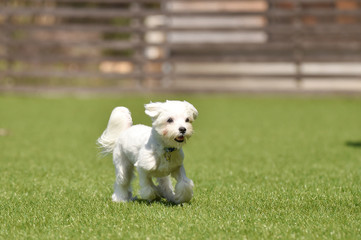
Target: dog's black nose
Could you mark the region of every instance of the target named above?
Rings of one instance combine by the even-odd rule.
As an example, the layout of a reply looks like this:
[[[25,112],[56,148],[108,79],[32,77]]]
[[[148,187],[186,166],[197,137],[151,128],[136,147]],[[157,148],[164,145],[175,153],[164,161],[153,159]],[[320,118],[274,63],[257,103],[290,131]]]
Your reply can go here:
[[[180,127],[179,130],[180,133],[184,134],[186,132],[186,128],[184,127]]]

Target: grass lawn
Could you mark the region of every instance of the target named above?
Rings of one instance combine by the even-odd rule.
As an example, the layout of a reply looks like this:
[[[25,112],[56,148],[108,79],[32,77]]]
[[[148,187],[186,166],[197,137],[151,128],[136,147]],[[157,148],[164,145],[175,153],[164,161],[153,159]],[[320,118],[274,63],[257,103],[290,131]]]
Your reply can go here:
[[[194,124],[196,133],[184,148],[186,156],[185,163],[187,174],[195,182],[194,197],[189,205],[175,206],[164,201],[151,203],[140,201],[123,204],[111,202],[114,174],[111,157],[99,158],[95,142],[105,128],[112,108],[119,105],[127,106],[132,112],[134,123],[151,124],[144,112],[143,104],[151,101],[163,100],[167,97],[152,97],[88,98],[41,98],[0,96],[0,222],[0,239],[324,239],[361,239],[361,98],[326,97],[322,98],[288,97],[244,97],[212,95],[208,96],[170,96],[169,99],[186,99],[195,105],[199,111],[199,117]]]

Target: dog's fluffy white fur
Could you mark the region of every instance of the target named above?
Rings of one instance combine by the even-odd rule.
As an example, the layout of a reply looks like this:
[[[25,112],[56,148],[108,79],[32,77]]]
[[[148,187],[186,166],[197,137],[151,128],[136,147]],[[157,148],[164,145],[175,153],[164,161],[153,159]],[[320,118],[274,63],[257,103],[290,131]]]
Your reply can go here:
[[[141,198],[151,201],[162,197],[170,201],[178,204],[190,201],[193,195],[193,181],[187,178],[183,164],[184,154],[181,147],[186,143],[193,133],[192,122],[198,117],[198,112],[193,105],[185,101],[167,101],[163,103],[160,102],[145,104],[145,113],[152,118],[152,127],[141,125],[136,125],[132,126],[132,120],[130,111],[124,107],[117,107],[112,112],[106,129],[102,135],[98,140],[98,144],[103,148],[104,152],[113,154],[113,161],[115,168],[116,177],[112,199],[115,202],[126,202],[132,200],[132,196],[131,181],[134,175],[134,167],[138,170],[140,189],[140,194]],[[177,182],[174,190],[173,188],[170,176],[174,177]],[[153,182],[153,177],[157,179],[157,186]]]

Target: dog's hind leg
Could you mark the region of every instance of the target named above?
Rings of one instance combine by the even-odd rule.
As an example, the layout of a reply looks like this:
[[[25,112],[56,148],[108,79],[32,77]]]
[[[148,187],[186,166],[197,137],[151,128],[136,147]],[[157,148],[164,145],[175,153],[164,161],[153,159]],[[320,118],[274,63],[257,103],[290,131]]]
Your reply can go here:
[[[121,153],[118,148],[116,148],[113,154],[113,162],[115,166],[115,170],[116,178],[114,185],[114,192],[112,196],[112,200],[115,202],[126,202],[132,199],[132,195],[131,182],[133,178],[134,174],[134,168],[133,166],[128,160],[125,155]]]

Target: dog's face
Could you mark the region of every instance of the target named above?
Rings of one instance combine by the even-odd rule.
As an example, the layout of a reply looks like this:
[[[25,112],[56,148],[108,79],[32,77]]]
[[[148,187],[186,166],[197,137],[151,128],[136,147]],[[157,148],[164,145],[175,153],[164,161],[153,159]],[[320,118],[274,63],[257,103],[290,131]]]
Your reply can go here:
[[[162,138],[165,144],[170,147],[174,147],[179,148],[186,143],[188,139],[192,136],[193,132],[192,122],[197,118],[198,112],[193,105],[185,101],[167,101],[163,103],[158,102],[146,104],[145,107],[145,113],[152,118],[153,123],[153,127]]]

